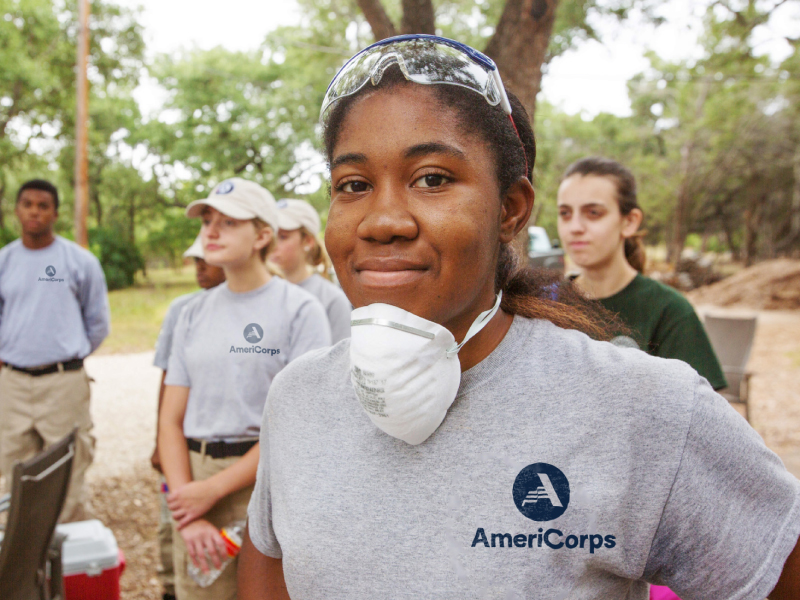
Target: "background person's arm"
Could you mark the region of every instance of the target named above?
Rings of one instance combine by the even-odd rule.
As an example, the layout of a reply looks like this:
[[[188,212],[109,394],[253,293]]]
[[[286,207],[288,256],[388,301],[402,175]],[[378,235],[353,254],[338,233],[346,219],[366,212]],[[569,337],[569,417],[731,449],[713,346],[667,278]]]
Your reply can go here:
[[[156,438],[153,452],[151,456],[151,464],[154,469],[163,474],[159,451],[158,441],[159,429],[160,415],[165,389],[165,385],[166,371],[163,370],[160,385],[158,397]]]
[[[250,539],[248,528],[245,532],[237,570],[238,576],[238,600],[291,600],[286,587],[282,566],[282,560],[266,556],[257,550]]]
[[[785,563],[780,577],[775,587],[769,596],[769,600],[800,600],[800,541],[798,541]]]
[[[85,330],[91,346],[91,352],[95,351],[110,332],[110,311],[106,281],[101,265],[97,259],[92,259],[86,278],[79,291],[79,299]]]
[[[183,421],[189,396],[189,387],[166,385],[159,417],[158,444],[162,468],[170,490],[177,489],[192,481],[188,450],[183,431]]]

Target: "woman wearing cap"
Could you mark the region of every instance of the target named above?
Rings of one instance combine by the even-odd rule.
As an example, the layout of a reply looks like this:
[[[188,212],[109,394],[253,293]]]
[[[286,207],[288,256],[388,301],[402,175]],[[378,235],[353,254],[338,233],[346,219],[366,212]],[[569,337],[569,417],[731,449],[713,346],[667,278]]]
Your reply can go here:
[[[312,295],[269,273],[265,264],[277,227],[277,209],[270,193],[255,183],[236,178],[221,182],[207,199],[190,203],[186,215],[202,218],[201,238],[206,262],[224,268],[226,282],[191,300],[182,311],[175,329],[167,373],[158,440],[162,466],[170,490],[167,499],[174,523],[174,559],[176,595],[182,600],[236,598],[236,564],[227,567],[210,587],[200,588],[186,572],[190,560],[205,571],[220,564],[220,559],[226,555],[219,529],[244,519],[256,473],[261,417],[268,390],[275,375],[294,359],[309,350],[331,345],[324,309]]]
[[[519,269],[510,243],[527,222],[535,198],[531,180],[536,145],[523,106],[512,96],[506,97],[494,63],[473,49],[433,36],[403,36],[375,44],[349,61],[328,88],[322,114],[332,193],[325,243],[344,291],[354,306],[351,338],[331,348],[311,352],[284,370],[273,384],[265,413],[258,479],[249,510],[248,533],[240,558],[241,599],[501,598],[645,599],[649,582],[665,583],[687,598],[800,598],[797,541],[800,530],[800,485],[742,418],[687,365],[590,339],[603,333],[581,311],[548,299],[529,270]]]
[[[280,267],[287,280],[301,287],[318,298],[325,308],[330,325],[332,341],[334,344],[350,336],[350,316],[352,308],[342,290],[315,270],[321,266],[326,277],[330,263],[326,251],[316,237],[320,231],[320,220],[316,210],[306,201],[293,199],[284,199],[277,202],[279,229],[274,250],[270,255],[270,261]]]

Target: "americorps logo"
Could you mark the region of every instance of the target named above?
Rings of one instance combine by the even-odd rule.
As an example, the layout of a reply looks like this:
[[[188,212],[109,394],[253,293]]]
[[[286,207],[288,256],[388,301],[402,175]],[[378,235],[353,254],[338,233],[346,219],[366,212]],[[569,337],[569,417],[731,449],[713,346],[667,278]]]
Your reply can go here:
[[[45,269],[45,273],[46,277],[39,277],[37,281],[50,282],[64,282],[64,278],[56,278],[55,276],[57,272],[56,268],[52,265],[48,265]]]
[[[228,353],[253,354],[258,354],[272,356],[280,354],[280,349],[265,348],[257,344],[262,341],[264,334],[264,330],[258,323],[249,323],[243,330],[243,338],[252,345],[245,347],[231,345]]]
[[[554,466],[546,463],[537,463],[526,466],[516,477],[512,490],[513,499],[519,511],[529,519],[540,522],[553,520],[561,516],[568,508],[570,497],[570,488],[568,480],[561,470]]]
[[[535,463],[527,466],[518,473],[512,487],[512,497],[518,511],[528,519],[538,522],[550,521],[561,517],[568,508],[570,501],[570,487],[568,479],[560,469],[548,463]],[[552,550],[566,550],[587,551],[593,555],[596,551],[616,548],[616,535],[604,535],[594,531],[586,533],[573,533],[553,527],[548,528],[538,527],[537,532],[494,532],[490,529],[478,527],[472,539],[471,548],[546,548]]]
[[[259,324],[255,323],[251,323],[246,326],[244,330],[244,334],[245,340],[253,344],[260,342],[263,338],[263,330]]]

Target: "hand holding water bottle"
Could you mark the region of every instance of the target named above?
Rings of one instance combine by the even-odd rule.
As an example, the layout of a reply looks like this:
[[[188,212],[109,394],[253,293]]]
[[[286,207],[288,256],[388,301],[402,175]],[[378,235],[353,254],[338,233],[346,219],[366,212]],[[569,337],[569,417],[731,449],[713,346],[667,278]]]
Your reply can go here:
[[[205,519],[198,519],[183,528],[179,532],[185,543],[191,562],[188,567],[194,567],[200,572],[206,573],[215,568],[220,569],[227,554],[225,543],[216,527]]]
[[[216,534],[223,543],[222,561],[217,562],[211,554],[199,556],[196,562],[187,564],[187,572],[198,585],[203,588],[208,587],[214,582],[238,554],[241,548],[245,521],[237,521],[225,527]],[[208,564],[209,555],[215,566],[207,570],[202,568],[202,564]],[[180,532],[185,531],[190,525]]]

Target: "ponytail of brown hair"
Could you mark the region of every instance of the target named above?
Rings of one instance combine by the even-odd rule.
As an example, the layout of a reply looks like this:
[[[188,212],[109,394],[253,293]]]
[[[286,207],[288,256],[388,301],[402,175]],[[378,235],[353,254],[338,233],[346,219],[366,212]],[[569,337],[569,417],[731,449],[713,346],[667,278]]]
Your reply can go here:
[[[323,244],[318,240],[316,236],[305,227],[300,227],[302,237],[312,240],[313,245],[310,251],[306,252],[306,262],[314,268],[314,271],[329,280],[331,280],[332,263],[326,250]]]
[[[608,341],[619,331],[625,330],[614,314],[604,309],[600,303],[590,301],[578,291],[576,287],[564,281],[560,273],[550,270],[523,267],[519,250],[511,244],[505,244],[500,247],[495,282],[496,291],[502,290],[501,308],[507,313],[531,319],[539,319],[546,320],[561,328],[578,330],[597,340]]]

